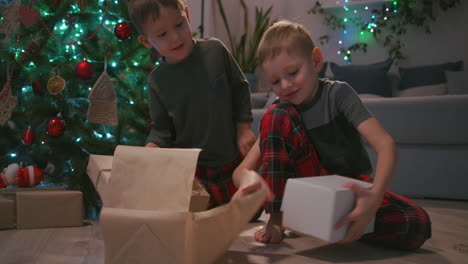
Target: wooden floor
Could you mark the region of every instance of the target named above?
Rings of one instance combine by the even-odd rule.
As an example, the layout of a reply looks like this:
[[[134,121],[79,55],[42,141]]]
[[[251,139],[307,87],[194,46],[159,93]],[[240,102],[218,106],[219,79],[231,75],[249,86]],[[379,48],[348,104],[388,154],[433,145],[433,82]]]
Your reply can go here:
[[[252,235],[264,222],[252,223],[232,245],[219,263],[353,263],[381,263],[402,264],[421,263],[425,264],[468,263],[468,202],[463,202],[432,200],[414,200],[428,210],[432,221],[433,237],[425,243],[421,249],[411,252],[386,249],[358,242],[342,245],[326,244],[320,240],[305,236],[299,236],[287,231],[287,237],[282,243],[275,245],[266,245],[253,240]],[[73,264],[104,263],[104,250],[103,241],[97,224],[91,222],[82,227],[23,230],[8,230],[0,231],[0,264],[32,263],[37,264],[49,264],[60,263]],[[267,219],[264,214],[260,220]]]

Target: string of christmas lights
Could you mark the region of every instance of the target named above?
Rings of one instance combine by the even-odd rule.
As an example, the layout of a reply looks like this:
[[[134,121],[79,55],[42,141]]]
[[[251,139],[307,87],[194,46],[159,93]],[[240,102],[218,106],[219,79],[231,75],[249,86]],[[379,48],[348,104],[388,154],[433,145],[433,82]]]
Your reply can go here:
[[[360,40],[358,41],[367,45],[371,40],[373,35],[380,25],[379,25],[377,21],[385,21],[398,14],[398,10],[399,2],[394,0],[390,1],[383,1],[382,5],[391,1],[391,7],[386,7],[384,10],[383,17],[380,17],[374,13],[373,9],[370,8],[368,4],[364,4],[352,3],[348,0],[335,1],[337,5],[341,6],[340,9],[344,10],[344,15],[342,18],[342,34],[338,40],[338,46],[337,55],[343,55],[343,60],[352,65],[351,57],[352,49],[345,44],[355,40]]]

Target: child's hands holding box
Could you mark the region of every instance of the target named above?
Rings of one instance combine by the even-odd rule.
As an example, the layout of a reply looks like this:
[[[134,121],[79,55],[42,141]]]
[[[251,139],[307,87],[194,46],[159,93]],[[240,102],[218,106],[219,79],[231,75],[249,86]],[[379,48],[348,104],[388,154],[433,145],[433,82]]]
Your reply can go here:
[[[283,226],[301,233],[319,238],[329,242],[335,242],[340,241],[347,242],[353,239],[357,239],[364,233],[373,232],[375,212],[374,207],[375,201],[368,188],[372,187],[372,184],[354,179],[335,175],[330,176],[323,176],[300,178],[291,178],[287,180],[282,204],[283,218]],[[352,190],[358,191],[357,195]],[[349,182],[354,183],[349,186]]]
[[[344,239],[339,242],[341,243],[345,243],[354,241],[360,238],[365,232],[367,227],[371,220],[375,217],[376,213],[379,208],[382,201],[382,195],[374,192],[370,189],[364,187],[359,184],[353,182],[349,182],[342,187],[348,188],[354,192],[356,201],[354,209],[347,215],[338,223],[336,224],[335,228],[338,229],[349,224],[350,225]]]

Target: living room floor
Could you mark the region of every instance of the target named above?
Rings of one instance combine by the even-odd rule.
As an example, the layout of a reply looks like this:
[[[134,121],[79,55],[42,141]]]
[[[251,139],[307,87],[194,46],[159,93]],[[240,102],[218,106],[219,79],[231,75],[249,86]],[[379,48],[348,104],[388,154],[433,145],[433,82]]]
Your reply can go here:
[[[413,199],[427,210],[432,220],[432,238],[425,243],[422,248],[415,251],[404,251],[387,249],[358,242],[343,245],[333,244],[328,244],[308,236],[301,236],[287,231],[285,241],[275,245],[266,245],[255,241],[252,236],[255,231],[259,229],[267,218],[265,214],[261,216],[260,221],[249,224],[248,228],[236,239],[219,263],[253,263],[257,264],[270,263],[321,263],[385,263],[400,264],[422,263],[427,264],[468,263],[468,201],[453,201],[422,199]],[[90,222],[83,227],[18,230],[6,230],[0,231],[0,263],[5,264],[30,263],[41,264],[62,263],[99,264],[104,263],[104,245],[97,222]]]

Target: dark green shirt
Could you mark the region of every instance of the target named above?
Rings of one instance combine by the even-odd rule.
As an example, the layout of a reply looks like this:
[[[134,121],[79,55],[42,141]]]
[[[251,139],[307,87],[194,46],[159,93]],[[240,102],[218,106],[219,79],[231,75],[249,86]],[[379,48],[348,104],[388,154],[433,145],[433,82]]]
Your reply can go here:
[[[194,40],[194,48],[190,55],[180,63],[172,64],[162,62],[149,76],[149,105],[152,127],[146,142],[153,142],[164,148],[200,148],[202,151],[198,160],[200,165],[214,167],[223,165],[234,160],[239,153],[237,145],[236,132],[236,124],[240,122],[252,122],[250,95],[248,84],[238,65],[224,45],[218,39],[205,39],[203,40]]]
[[[365,174],[370,175],[372,168],[368,155],[365,149],[359,133],[356,128],[362,122],[372,117],[354,90],[348,84],[343,82],[320,79],[319,89],[312,102],[305,105],[297,106],[303,120],[308,136],[315,148],[321,163],[327,170],[330,174],[337,174],[345,176],[351,176],[359,174]]]

